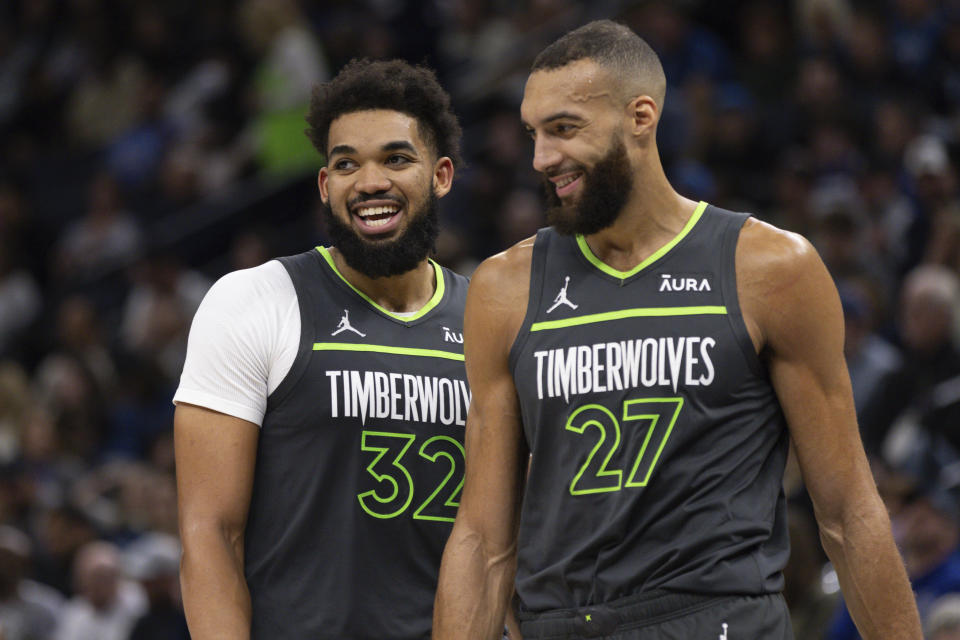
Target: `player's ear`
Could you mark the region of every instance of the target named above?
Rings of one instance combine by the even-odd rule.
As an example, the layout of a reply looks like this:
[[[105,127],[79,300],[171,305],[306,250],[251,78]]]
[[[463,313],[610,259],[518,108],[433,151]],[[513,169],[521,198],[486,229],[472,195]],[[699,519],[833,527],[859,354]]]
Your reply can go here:
[[[432,187],[435,194],[438,198],[447,194],[451,190],[454,171],[453,161],[448,157],[445,156],[438,159],[435,165],[432,182]]]
[[[329,201],[329,195],[327,185],[329,174],[326,166],[320,169],[318,176],[318,186],[322,202],[327,205]]]
[[[632,135],[638,138],[645,138],[654,134],[656,130],[656,125],[659,118],[659,109],[655,100],[651,97],[647,95],[641,95],[636,97],[629,103],[628,108]]]

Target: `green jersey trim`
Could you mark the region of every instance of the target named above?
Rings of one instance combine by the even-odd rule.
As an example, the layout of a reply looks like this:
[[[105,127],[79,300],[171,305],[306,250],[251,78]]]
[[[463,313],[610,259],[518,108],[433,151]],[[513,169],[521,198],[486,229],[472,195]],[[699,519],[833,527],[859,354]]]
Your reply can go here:
[[[661,258],[685,237],[687,236],[700,219],[707,205],[706,201],[701,201],[681,231],[670,241],[629,271],[621,271],[609,266],[594,255],[582,233],[576,235],[576,241],[585,258],[595,267],[608,275],[624,280],[634,275]]]
[[[437,306],[444,296],[445,284],[441,267],[434,260],[427,258],[434,269],[437,285],[433,296],[421,309],[411,315],[397,314],[382,307],[348,281],[338,270],[329,251],[326,247],[318,246],[317,250],[323,257],[334,273],[356,293],[362,298],[379,311],[401,322],[411,322],[420,318]]]
[[[464,354],[439,350],[401,347],[386,345],[351,343],[332,343],[318,342],[313,344],[313,351],[343,351],[372,352],[411,356],[440,358],[453,360],[464,361]]]
[[[531,326],[530,331],[537,331],[557,329],[574,326],[638,317],[664,317],[706,315],[727,315],[727,308],[723,306],[688,306],[686,307],[668,307],[638,308],[592,314],[571,318],[537,322]]]

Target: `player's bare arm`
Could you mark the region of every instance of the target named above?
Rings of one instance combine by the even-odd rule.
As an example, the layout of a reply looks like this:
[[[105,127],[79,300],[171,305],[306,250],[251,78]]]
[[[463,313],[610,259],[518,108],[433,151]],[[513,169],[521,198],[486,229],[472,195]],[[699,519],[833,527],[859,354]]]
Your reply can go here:
[[[179,404],[175,412],[174,429],[178,492],[179,526],[182,543],[181,580],[185,610],[192,637],[197,640],[249,638],[251,609],[249,593],[243,571],[243,537],[250,500],[258,435],[258,426],[244,420],[192,405]]]
[[[741,308],[755,345],[769,368],[771,379],[784,412],[806,485],[812,498],[824,548],[836,568],[847,605],[860,632],[867,639],[918,639],[922,637],[918,615],[905,570],[892,538],[888,515],[875,487],[858,431],[850,382],[843,354],[844,327],[840,300],[829,274],[813,247],[802,238],[750,218],[742,229],[736,255],[736,269]]]
[[[513,591],[519,511],[527,456],[515,386],[509,367],[509,352],[525,314],[529,284],[532,238],[484,262],[473,275],[467,299],[464,324],[464,344],[467,374],[472,392],[472,400],[466,426],[466,470],[463,494],[453,530],[444,552],[435,607],[433,638],[470,639],[499,638],[502,633],[508,600]]]

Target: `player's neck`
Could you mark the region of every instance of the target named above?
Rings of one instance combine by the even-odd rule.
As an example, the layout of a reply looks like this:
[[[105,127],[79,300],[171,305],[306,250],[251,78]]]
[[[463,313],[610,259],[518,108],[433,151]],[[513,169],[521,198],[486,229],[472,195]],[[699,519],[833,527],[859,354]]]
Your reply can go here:
[[[376,278],[372,278],[350,266],[335,247],[330,247],[330,254],[338,271],[348,282],[378,305],[389,311],[396,313],[408,313],[417,311],[427,304],[433,296],[437,285],[434,267],[426,258],[410,271],[398,275]]]
[[[679,195],[672,187],[658,164],[647,171],[640,172],[630,196],[617,220],[609,227],[586,238],[592,252],[606,264],[618,270],[629,271],[673,239],[681,232],[696,208],[696,203]]]

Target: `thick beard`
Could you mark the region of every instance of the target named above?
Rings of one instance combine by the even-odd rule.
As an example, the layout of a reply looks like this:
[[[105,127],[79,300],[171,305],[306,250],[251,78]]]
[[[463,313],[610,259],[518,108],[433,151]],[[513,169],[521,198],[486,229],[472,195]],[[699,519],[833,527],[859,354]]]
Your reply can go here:
[[[349,225],[342,222],[333,212],[328,203],[323,205],[323,218],[333,245],[337,248],[349,266],[371,278],[379,278],[403,274],[415,268],[435,250],[435,242],[439,233],[438,198],[431,190],[428,199],[422,208],[416,212],[408,211],[411,218],[409,225],[399,237],[392,241],[377,242],[366,240]]]
[[[584,183],[579,201],[570,206],[564,205],[556,193],[556,186],[544,177],[544,184],[548,206],[546,214],[547,221],[560,233],[566,235],[582,234],[589,235],[600,231],[612,225],[625,205],[633,185],[633,178],[624,143],[618,138],[614,138],[608,153],[603,157],[589,170],[582,169]]]

